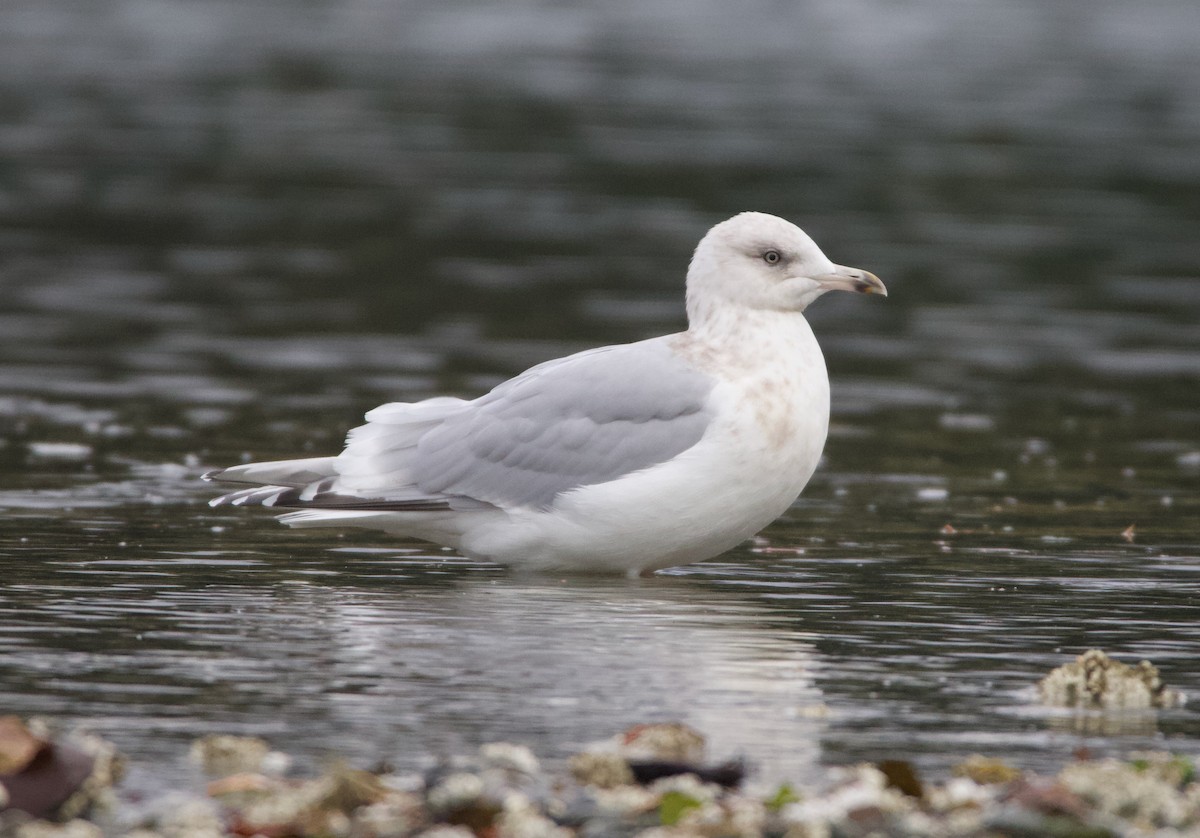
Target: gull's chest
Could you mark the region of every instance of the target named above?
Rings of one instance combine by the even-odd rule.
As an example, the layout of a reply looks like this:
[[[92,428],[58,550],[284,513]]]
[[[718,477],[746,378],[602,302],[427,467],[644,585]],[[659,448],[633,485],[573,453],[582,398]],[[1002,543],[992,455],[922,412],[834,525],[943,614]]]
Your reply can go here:
[[[737,322],[724,333],[680,336],[672,347],[682,357],[717,381],[708,403],[714,419],[706,440],[729,477],[747,481],[762,480],[791,485],[794,475],[802,475],[801,486],[818,462],[826,438],[829,412],[829,384],[822,352],[806,320],[794,314],[789,317],[760,315],[756,321]]]
[[[829,384],[823,360],[818,356],[816,364],[809,356],[783,355],[752,369],[728,381],[729,419],[743,455],[749,459],[761,459],[760,467],[771,469],[815,466],[827,435],[829,408]]]
[[[829,384],[823,354],[806,322],[801,321],[797,328],[781,331],[767,339],[758,340],[749,351],[743,351],[722,370],[723,395],[735,433],[748,456],[757,452],[767,457],[793,461],[797,458],[815,463],[826,438],[829,410]]]

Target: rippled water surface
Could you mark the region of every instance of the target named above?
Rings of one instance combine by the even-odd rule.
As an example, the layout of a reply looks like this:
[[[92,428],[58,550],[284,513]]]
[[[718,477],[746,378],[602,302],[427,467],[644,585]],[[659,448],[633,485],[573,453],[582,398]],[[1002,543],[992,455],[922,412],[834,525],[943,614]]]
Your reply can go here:
[[[184,744],[204,731],[260,733],[313,765],[329,752],[415,767],[498,738],[524,742],[552,758],[639,721],[682,718],[709,734],[716,757],[741,754],[766,777],[815,778],[824,764],[907,756],[934,773],[977,750],[1048,769],[1080,745],[1116,753],[1148,745],[1200,752],[1200,81],[1196,4],[956,2],[759,4],[736,13],[719,4],[456,3],[13,0],[0,13],[0,706],[94,727],[135,758],[130,788],[160,788],[189,778]],[[259,510],[210,510],[199,473],[216,465],[333,450],[373,404],[445,393],[472,395],[544,358],[682,327],[681,281],[692,246],[710,224],[749,207],[787,216],[804,226],[836,261],[872,269],[888,282],[891,298],[822,299],[810,312],[834,381],[833,426],[823,466],[799,503],[759,538],[711,562],[636,581],[523,577],[433,548],[365,534],[286,531]],[[1031,685],[1051,667],[1090,647],[1153,663],[1193,704],[1157,714],[1081,718],[1037,708]]]

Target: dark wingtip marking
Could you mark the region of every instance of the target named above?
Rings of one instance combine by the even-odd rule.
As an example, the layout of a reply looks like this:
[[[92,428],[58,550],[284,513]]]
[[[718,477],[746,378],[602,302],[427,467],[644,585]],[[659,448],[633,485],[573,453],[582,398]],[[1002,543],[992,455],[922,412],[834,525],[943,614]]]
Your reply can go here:
[[[271,499],[271,506],[276,508],[341,510],[350,511],[393,511],[406,512],[445,511],[452,509],[448,501],[418,500],[403,501],[364,498],[326,493],[311,499],[303,499],[301,491],[292,489],[280,493]]]

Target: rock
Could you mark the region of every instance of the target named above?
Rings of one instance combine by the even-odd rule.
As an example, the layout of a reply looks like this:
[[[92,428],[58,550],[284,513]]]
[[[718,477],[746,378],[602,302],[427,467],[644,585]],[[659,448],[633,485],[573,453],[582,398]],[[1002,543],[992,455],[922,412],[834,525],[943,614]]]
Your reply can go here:
[[[1083,819],[1087,813],[1086,802],[1061,782],[1037,777],[1032,777],[1015,784],[1004,799],[1006,803],[1013,803],[1022,810],[1048,816],[1061,816],[1077,819]]]
[[[257,737],[222,735],[207,735],[193,742],[190,752],[191,759],[200,766],[205,773],[215,777],[221,777],[241,773],[256,773],[261,771],[264,760],[270,752],[270,747],[266,741]]]
[[[163,838],[225,838],[226,834],[221,816],[212,802],[206,800],[182,798],[174,801],[172,805],[164,806],[161,814],[154,825],[156,833]]]
[[[1039,682],[1038,689],[1042,701],[1048,705],[1081,709],[1106,709],[1117,710],[1173,707],[1183,703],[1183,696],[1177,691],[1168,688],[1163,684],[1156,667],[1145,660],[1132,667],[1113,659],[1101,650],[1093,649],[1082,654],[1075,660],[1055,669]]]
[[[622,785],[610,789],[596,788],[592,789],[590,797],[594,806],[594,814],[602,818],[636,818],[655,810],[660,804],[660,796],[642,787],[633,785]]]
[[[335,764],[318,778],[289,780],[251,772],[230,774],[208,783],[212,801],[178,794],[158,801],[122,838],[484,838],[820,838],[865,838],[876,835],[919,836],[1057,836],[1064,838],[1139,835],[1200,835],[1200,785],[1192,758],[1160,752],[1136,752],[1127,760],[1084,760],[1065,766],[1056,778],[1023,773],[1001,761],[980,756],[966,759],[946,782],[918,781],[913,765],[900,761],[829,769],[827,784],[799,789],[786,786],[755,795],[705,779],[702,772],[673,773],[640,785],[626,755],[616,750],[579,754],[571,760],[572,779],[545,774],[532,753],[522,746],[500,743],[482,746],[475,756],[454,759],[425,775],[387,775]],[[0,834],[6,838],[104,838],[98,827],[81,819],[55,825],[12,809],[0,815]],[[699,735],[682,726],[631,728],[635,741],[652,728],[647,753],[696,756]],[[33,767],[55,740],[36,728],[6,732],[9,766]],[[75,740],[101,763],[103,749],[80,736]],[[661,759],[644,764],[684,764]]]
[[[784,806],[780,814],[787,831],[786,835],[795,838],[830,834],[861,835],[875,831],[884,834],[895,834],[900,831],[889,826],[893,821],[918,811],[916,799],[889,786],[887,777],[876,766],[860,765],[848,768],[833,769],[834,786],[818,795],[806,796],[802,801]]]
[[[384,801],[367,805],[358,810],[355,816],[351,831],[352,838],[399,838],[412,834],[427,821],[426,814],[419,798],[414,795],[403,793],[391,795]]]
[[[638,725],[627,729],[618,739],[618,751],[628,760],[668,761],[698,763],[703,762],[706,745],[705,738],[697,731],[683,723],[674,722]]]
[[[1096,812],[1127,821],[1137,830],[1147,832],[1165,829],[1179,829],[1200,827],[1200,788],[1181,788],[1177,781],[1184,773],[1169,755],[1163,754],[1157,770],[1151,770],[1149,761],[1126,762],[1114,759],[1077,762],[1065,767],[1059,774],[1059,782]]]
[[[985,785],[992,784],[1005,784],[1016,780],[1021,776],[1021,772],[999,759],[986,757],[981,755],[975,754],[953,767],[952,772],[955,776],[968,778],[979,784]]]
[[[1200,785],[1196,785],[1200,767],[1193,758],[1161,751],[1136,751],[1129,755],[1128,762],[1136,770],[1153,776],[1174,787],[1194,786],[1198,795],[1200,795]],[[1196,801],[1200,805],[1200,798]]]
[[[343,764],[338,764],[326,775],[328,790],[314,802],[317,808],[325,810],[336,810],[348,814],[361,807],[382,801],[387,795],[387,791],[378,777],[368,771],[351,768]]]
[[[476,834],[466,827],[456,826],[439,825],[419,833],[415,838],[476,838]]]
[[[887,779],[889,787],[894,788],[911,797],[919,799],[924,797],[924,788],[912,764],[906,760],[883,760],[876,764],[877,769],[882,772]]]
[[[81,746],[89,743],[81,737],[79,742],[55,741],[36,733],[15,716],[0,717],[0,762],[6,770],[0,771],[0,786],[3,790],[3,809],[20,811],[37,818],[58,817],[68,820],[84,813],[114,781],[119,769],[114,749],[109,746],[106,762],[98,766],[96,758]]]
[[[104,838],[103,832],[97,825],[81,819],[74,819],[61,824],[40,820],[23,824],[15,830],[14,838]]]
[[[446,776],[435,786],[430,789],[427,796],[427,804],[433,813],[440,816],[474,805],[484,795],[484,784],[482,779],[475,774],[467,772],[458,772]]]
[[[681,723],[661,723],[633,726],[612,741],[600,744],[591,750],[572,756],[569,763],[572,774],[578,782],[603,788],[610,788],[633,782],[647,785],[663,777],[693,774],[706,781],[733,788],[740,784],[745,774],[745,766],[737,760],[710,766],[703,765],[705,738],[695,730]]]
[[[34,735],[17,716],[0,716],[0,775],[17,773],[25,768],[48,743],[43,739]]]
[[[98,808],[112,808],[115,804],[113,788],[122,777],[125,769],[125,761],[112,743],[92,734],[81,732],[74,732],[67,737],[66,742],[75,747],[90,758],[92,763],[91,772],[78,789],[58,809],[57,816],[61,819],[76,818],[87,814]]]
[[[336,764],[326,775],[311,780],[293,781],[267,778],[260,775],[233,775],[209,786],[228,812],[232,831],[238,834],[293,835],[306,836],[347,834],[352,830],[353,816],[361,808],[381,802],[401,793],[389,791],[375,774]]]
[[[968,777],[954,777],[943,785],[927,788],[925,800],[929,809],[940,814],[953,815],[969,809],[977,813],[994,801],[997,794],[995,785],[981,784]]]
[[[632,760],[628,764],[635,781],[641,784],[649,784],[661,778],[688,774],[694,775],[705,782],[709,782],[729,788],[735,788],[740,785],[745,775],[745,765],[739,760],[732,761],[714,766],[705,766],[694,763],[662,761],[646,761]]]
[[[492,829],[498,816],[503,808],[502,798],[488,788],[483,778],[477,774],[467,771],[461,771],[445,776],[428,790],[426,804],[433,818],[457,826],[465,826],[477,833]]]
[[[499,838],[571,838],[572,833],[556,824],[539,811],[524,794],[514,793],[505,797],[503,808],[495,820],[496,831]]]
[[[598,751],[589,751],[573,755],[569,760],[569,768],[576,781],[585,785],[592,785],[605,790],[633,783],[634,777],[627,761],[617,753]]]
[[[211,797],[222,797],[234,795],[244,795],[250,793],[260,793],[270,791],[274,786],[273,780],[261,774],[244,772],[236,774],[231,774],[209,782],[206,787],[206,793]]]
[[[479,749],[479,756],[485,767],[510,771],[531,776],[536,775],[540,769],[539,761],[527,747],[503,742],[486,744]]]

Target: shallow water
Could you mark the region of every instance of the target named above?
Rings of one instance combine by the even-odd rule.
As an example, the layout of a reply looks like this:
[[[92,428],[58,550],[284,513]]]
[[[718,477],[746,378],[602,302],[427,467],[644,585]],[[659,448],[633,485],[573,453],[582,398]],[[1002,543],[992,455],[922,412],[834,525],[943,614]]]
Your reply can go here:
[[[976,750],[1049,769],[1081,745],[1116,753],[1148,745],[1200,752],[1200,326],[1200,83],[1194,3],[1058,5],[1050,12],[1014,3],[805,4],[786,14],[771,3],[734,21],[720,3],[684,17],[667,4],[496,4],[272,3],[28,1],[0,11],[0,705],[94,727],[135,758],[131,789],[154,789],[189,780],[184,743],[204,731],[259,733],[312,764],[328,752],[416,767],[503,737],[555,758],[636,722],[680,717],[709,734],[717,757],[740,753],[766,778],[814,779],[827,764],[902,756],[935,773]],[[889,283],[889,299],[825,298],[810,312],[834,380],[833,428],[822,468],[795,508],[756,540],[711,562],[636,581],[523,577],[426,547],[364,534],[286,531],[259,511],[210,509],[199,473],[216,465],[333,450],[364,410],[384,400],[479,392],[532,363],[585,347],[662,333],[682,326],[681,279],[692,246],[710,223],[750,207],[799,221],[835,260],[872,269]],[[1125,660],[1149,658],[1193,704],[1157,714],[1082,719],[1037,708],[1031,685],[1050,668],[1095,645]]]

